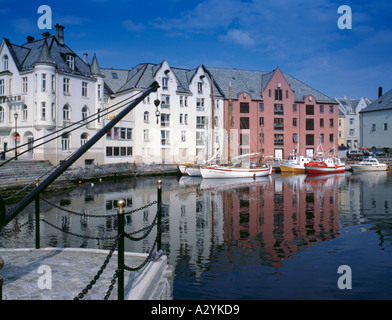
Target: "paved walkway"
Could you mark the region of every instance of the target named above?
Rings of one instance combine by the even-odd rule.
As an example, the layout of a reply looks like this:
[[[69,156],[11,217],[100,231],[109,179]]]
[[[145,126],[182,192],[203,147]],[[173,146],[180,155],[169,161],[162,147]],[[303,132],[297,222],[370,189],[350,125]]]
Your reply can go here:
[[[71,300],[78,296],[94,277],[102,266],[109,252],[108,250],[74,249],[48,248],[46,249],[0,249],[0,256],[4,261],[4,266],[0,273],[3,278],[3,300]],[[117,256],[115,251],[105,270],[90,291],[84,296],[83,300],[103,300],[108,290],[115,271],[117,267]],[[125,264],[130,267],[139,266],[147,256],[143,254],[131,254],[125,253]],[[131,272],[125,270],[125,295],[130,289],[142,271]],[[109,300],[117,300],[117,281],[110,295]],[[51,289],[44,289],[49,283],[44,281],[51,274]]]

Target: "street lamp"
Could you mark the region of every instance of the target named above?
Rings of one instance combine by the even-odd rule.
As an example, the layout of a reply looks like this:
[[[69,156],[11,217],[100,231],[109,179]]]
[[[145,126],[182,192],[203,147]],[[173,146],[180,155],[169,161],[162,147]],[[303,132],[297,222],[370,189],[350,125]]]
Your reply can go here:
[[[14,113],[15,125],[15,137],[14,135],[15,143],[15,160],[17,160],[18,159],[17,154],[17,137],[18,139],[17,130],[17,125],[18,113],[16,112]]]

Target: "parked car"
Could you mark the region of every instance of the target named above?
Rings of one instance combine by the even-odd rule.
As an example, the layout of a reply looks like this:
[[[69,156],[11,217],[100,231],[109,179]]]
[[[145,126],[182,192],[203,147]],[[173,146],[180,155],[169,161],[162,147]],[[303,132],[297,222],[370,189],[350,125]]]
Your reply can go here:
[[[388,153],[381,151],[377,151],[373,152],[373,155],[377,157],[381,157],[388,156]]]

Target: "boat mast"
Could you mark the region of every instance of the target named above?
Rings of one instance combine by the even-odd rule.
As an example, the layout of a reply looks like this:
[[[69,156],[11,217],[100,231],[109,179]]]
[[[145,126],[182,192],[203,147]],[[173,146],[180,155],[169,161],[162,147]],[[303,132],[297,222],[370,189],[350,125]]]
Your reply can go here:
[[[211,100],[212,98],[211,105],[211,110],[212,108],[211,114],[212,120],[211,118],[212,128],[212,132],[211,151],[211,155],[214,155],[214,145],[215,135],[214,124],[215,120],[214,109],[214,93],[213,89],[214,83],[213,77],[211,74]]]
[[[228,118],[229,122],[228,131],[228,163],[230,163],[231,157],[231,138],[230,133],[231,135],[231,128],[232,124],[231,115],[232,104],[231,89],[231,82],[229,82],[229,114]]]

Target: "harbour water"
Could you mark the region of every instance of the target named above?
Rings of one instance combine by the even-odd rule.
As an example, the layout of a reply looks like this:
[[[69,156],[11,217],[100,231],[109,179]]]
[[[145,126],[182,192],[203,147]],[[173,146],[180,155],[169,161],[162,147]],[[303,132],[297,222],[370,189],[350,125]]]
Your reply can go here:
[[[126,232],[130,233],[150,225],[156,216],[157,181],[162,180],[163,222],[162,247],[175,271],[173,296],[174,300],[187,299],[228,299],[235,300],[248,299],[392,299],[392,175],[386,172],[356,174],[352,173],[319,176],[275,174],[253,180],[226,179],[216,180],[173,176],[132,178],[117,181],[82,184],[70,191],[54,193],[44,197],[48,202],[41,200],[41,218],[50,223],[41,222],[41,246],[109,249],[114,241],[109,238],[116,234],[116,223],[117,200],[122,199],[126,201],[126,212],[147,205],[151,205],[126,216]],[[18,248],[35,247],[34,226],[25,223],[35,217],[33,204],[12,222],[9,228],[21,226],[18,233],[0,236],[0,246],[6,248]],[[133,252],[148,252],[155,242],[156,227],[149,237],[137,242],[125,241],[125,250]],[[86,214],[72,215],[67,210]],[[101,220],[90,217],[90,215],[102,216]],[[103,236],[108,240],[95,240]],[[343,271],[338,270],[340,266],[345,266]]]

